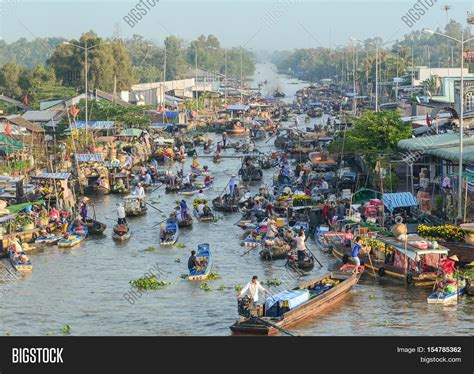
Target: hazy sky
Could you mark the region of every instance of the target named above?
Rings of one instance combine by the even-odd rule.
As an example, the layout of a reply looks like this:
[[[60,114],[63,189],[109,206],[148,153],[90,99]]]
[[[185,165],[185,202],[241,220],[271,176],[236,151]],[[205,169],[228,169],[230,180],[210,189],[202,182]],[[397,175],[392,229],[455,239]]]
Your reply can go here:
[[[72,0],[40,1],[4,0],[0,18],[0,36],[9,42],[24,36],[29,39],[36,37],[59,36],[76,39],[81,33],[92,29],[102,36],[111,36],[117,28],[124,37],[139,34],[160,42],[168,35],[176,34],[190,41],[200,34],[215,34],[221,41],[222,45],[226,47],[243,45],[247,48],[274,50],[347,44],[350,36],[362,39],[379,35],[387,41],[399,38],[415,29],[444,27],[447,13],[442,9],[445,4],[450,5],[449,16],[465,25],[467,12],[474,10],[474,0],[457,1],[421,0],[435,3],[411,29],[400,18],[419,0],[392,1],[388,0],[368,1],[337,0],[333,1],[273,0],[262,0],[258,1],[240,0],[201,1],[197,0],[160,0],[133,29],[122,19],[139,0],[124,1],[100,0],[96,1]]]

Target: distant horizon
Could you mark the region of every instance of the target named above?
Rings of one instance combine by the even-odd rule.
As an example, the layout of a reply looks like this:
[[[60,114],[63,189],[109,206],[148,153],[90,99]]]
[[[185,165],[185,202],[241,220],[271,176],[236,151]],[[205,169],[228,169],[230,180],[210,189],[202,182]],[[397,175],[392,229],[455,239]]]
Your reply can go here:
[[[156,5],[148,10],[146,15],[132,28],[123,19],[138,2],[104,0],[97,2],[64,0],[48,1],[32,0],[28,1],[12,0],[4,3],[3,14],[0,18],[0,37],[9,44],[21,38],[31,40],[35,38],[60,37],[77,40],[82,34],[91,30],[103,38],[109,38],[119,33],[120,37],[131,38],[137,34],[160,45],[167,36],[174,35],[190,41],[201,35],[214,34],[225,48],[239,47],[266,52],[319,47],[334,48],[339,45],[349,45],[349,37],[360,39],[382,37],[385,41],[399,39],[415,30],[444,28],[446,24],[446,12],[441,8],[446,4],[450,5],[449,18],[467,27],[466,19],[468,11],[473,11],[473,6],[461,1],[439,2],[432,0],[434,4],[411,28],[400,19],[417,1],[407,0],[397,2],[388,0],[374,1],[330,1],[272,0],[208,1],[190,0],[156,1]]]

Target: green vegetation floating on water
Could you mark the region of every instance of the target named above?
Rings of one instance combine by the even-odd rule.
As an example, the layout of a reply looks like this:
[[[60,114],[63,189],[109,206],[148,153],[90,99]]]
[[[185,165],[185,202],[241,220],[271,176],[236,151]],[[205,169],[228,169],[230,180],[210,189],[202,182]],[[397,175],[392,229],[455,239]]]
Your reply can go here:
[[[216,289],[216,290],[220,291],[224,291],[225,290],[225,286],[223,285],[221,285],[221,286]]]
[[[7,336],[11,336],[12,334],[8,331],[6,331],[4,335]]]
[[[199,288],[205,291],[212,291],[212,288],[206,283],[202,283]]]
[[[270,279],[272,280],[268,280],[264,282],[263,283],[268,286],[279,286],[283,283],[278,279]]]
[[[235,285],[234,287],[235,291],[240,292],[242,290],[243,286],[241,285]]]
[[[156,247],[152,246],[150,246],[144,249],[146,250],[143,251],[148,252],[152,252],[156,251]]]
[[[140,289],[149,290],[153,290],[157,289],[162,286],[166,286],[171,284],[171,282],[162,281],[158,281],[155,276],[156,275],[152,275],[148,277],[143,277],[135,280],[131,280],[129,283],[133,286]]]
[[[208,278],[206,279],[213,281],[211,280],[216,280],[221,278],[222,277],[218,274],[216,273],[212,273],[212,271],[208,276]]]
[[[175,247],[180,248],[186,248],[186,245],[181,243],[179,243],[175,245],[177,246]]]
[[[69,325],[65,324],[63,327],[63,332],[66,334],[70,334],[71,327]]]

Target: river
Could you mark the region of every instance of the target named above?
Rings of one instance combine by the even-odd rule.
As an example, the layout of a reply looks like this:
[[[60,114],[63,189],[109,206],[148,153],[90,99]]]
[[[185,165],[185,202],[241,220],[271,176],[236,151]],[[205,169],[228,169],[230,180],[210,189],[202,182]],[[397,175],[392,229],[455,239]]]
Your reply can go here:
[[[257,249],[244,256],[245,248],[241,247],[242,230],[233,224],[240,218],[238,214],[220,214],[217,223],[194,222],[192,229],[182,229],[178,243],[186,244],[185,248],[159,248],[159,229],[153,226],[164,218],[162,214],[150,208],[146,216],[129,220],[132,232],[132,239],[121,245],[116,245],[110,237],[115,219],[116,203],[122,200],[115,194],[93,199],[98,220],[109,224],[104,238],[90,238],[76,248],[64,250],[53,247],[31,255],[34,271],[28,275],[18,275],[12,280],[4,281],[0,290],[2,315],[0,322],[0,333],[15,335],[63,335],[63,325],[69,325],[71,335],[230,335],[229,326],[238,318],[235,285],[244,285],[255,273],[261,280],[280,279],[284,284],[273,290],[294,287],[299,281],[295,274],[286,270],[283,260],[272,262],[261,262]],[[365,276],[345,300],[320,315],[292,329],[296,334],[313,335],[472,335],[474,331],[473,299],[463,297],[459,305],[445,306],[428,305],[426,301],[429,290],[409,289]],[[180,275],[185,274],[190,251],[203,242],[208,242],[212,251],[214,264],[213,272],[221,276],[219,280],[208,281],[211,291],[200,290],[200,283],[183,280]],[[292,101],[295,91],[304,86],[304,82],[278,75],[271,64],[258,64],[254,79],[255,85],[266,79],[270,84],[262,88],[262,92],[271,92],[277,87],[286,93],[286,100]],[[173,283],[158,290],[146,292],[131,303],[123,296],[132,289],[129,281],[140,277],[159,267],[161,280]],[[215,175],[215,188],[205,193],[209,199],[217,196],[228,181],[230,175],[238,170],[240,163],[239,159],[226,158],[218,167],[208,159],[201,159],[201,165],[208,164]],[[317,265],[305,279],[323,274],[339,265],[334,258],[316,251],[315,244],[308,240],[309,247],[323,264],[322,269]],[[179,195],[167,195],[160,189],[147,198],[160,209],[169,214]],[[7,260],[3,259],[1,272],[14,271]],[[261,141],[259,149],[268,151],[271,146]],[[272,171],[265,171],[265,183],[271,180]],[[144,251],[148,246],[156,246],[156,251]],[[187,197],[188,206],[192,206],[192,197]],[[228,150],[223,153],[229,155],[234,151]],[[189,159],[184,170],[189,170]]]

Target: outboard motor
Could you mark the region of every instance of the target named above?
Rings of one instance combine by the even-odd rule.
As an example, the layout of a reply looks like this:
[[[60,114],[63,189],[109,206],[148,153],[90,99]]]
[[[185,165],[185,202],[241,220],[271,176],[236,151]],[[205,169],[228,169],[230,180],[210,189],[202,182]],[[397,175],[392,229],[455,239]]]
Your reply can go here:
[[[252,308],[251,298],[247,295],[242,298],[238,300],[238,314],[241,316],[246,317],[250,317],[251,313],[251,306]]]

